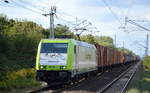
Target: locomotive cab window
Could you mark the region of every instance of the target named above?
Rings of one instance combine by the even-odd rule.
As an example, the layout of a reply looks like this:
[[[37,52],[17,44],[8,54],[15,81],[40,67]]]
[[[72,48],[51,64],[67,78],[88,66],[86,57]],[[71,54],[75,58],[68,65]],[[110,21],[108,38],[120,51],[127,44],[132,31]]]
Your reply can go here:
[[[41,53],[67,53],[67,48],[68,44],[66,43],[42,43]]]
[[[68,44],[66,43],[42,43],[41,47],[40,56],[40,64],[43,65],[67,65],[67,52]]]

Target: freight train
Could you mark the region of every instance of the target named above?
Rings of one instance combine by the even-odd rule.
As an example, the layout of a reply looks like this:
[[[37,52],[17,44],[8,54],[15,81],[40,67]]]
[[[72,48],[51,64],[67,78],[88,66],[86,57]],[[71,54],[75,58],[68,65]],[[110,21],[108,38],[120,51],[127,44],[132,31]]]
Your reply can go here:
[[[85,42],[79,41],[72,39],[42,39],[39,44],[37,53],[36,62],[36,79],[40,81],[44,81],[48,83],[48,84],[55,83],[59,83],[70,82],[78,80],[79,78],[87,76],[91,74],[96,74],[97,72],[110,67],[122,64],[125,64],[137,61],[140,59],[136,56],[130,55],[122,53],[114,49],[105,47],[98,44],[93,45]]]

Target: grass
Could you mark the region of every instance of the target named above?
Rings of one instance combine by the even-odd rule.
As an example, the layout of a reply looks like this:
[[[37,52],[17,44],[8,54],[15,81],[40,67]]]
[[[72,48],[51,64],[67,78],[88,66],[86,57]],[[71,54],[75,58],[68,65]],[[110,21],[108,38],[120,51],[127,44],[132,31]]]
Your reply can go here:
[[[135,76],[129,85],[127,89],[126,93],[150,93],[150,56],[149,58],[145,58],[143,62],[142,61],[143,64],[138,70]]]
[[[145,70],[149,70],[150,72],[150,56],[146,58],[145,57],[143,62],[144,68]]]
[[[35,80],[35,70],[33,69],[22,69],[14,72],[8,73],[7,72],[6,79],[1,81],[0,82],[0,92],[3,91],[11,91],[15,89],[21,89],[30,88],[41,85]]]
[[[39,81],[38,83],[35,79],[35,70],[33,69],[34,67],[35,61],[35,57],[31,56],[33,55],[25,54],[18,54],[18,56],[13,58],[14,57],[10,57],[6,55],[0,53],[0,59],[1,57],[0,64],[0,93],[16,93],[16,91],[20,91],[28,89],[28,90],[36,87],[40,87]],[[19,92],[22,93],[24,92]],[[15,54],[14,56],[16,56]]]

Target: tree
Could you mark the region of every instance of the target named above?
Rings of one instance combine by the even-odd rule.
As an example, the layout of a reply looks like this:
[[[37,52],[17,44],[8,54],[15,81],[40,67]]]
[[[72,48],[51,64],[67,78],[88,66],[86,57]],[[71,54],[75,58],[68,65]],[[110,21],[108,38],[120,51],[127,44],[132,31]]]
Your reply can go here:
[[[67,25],[62,25],[61,24],[57,25],[54,29],[55,38],[74,38],[75,37],[74,33],[69,30],[69,27],[65,26]],[[44,33],[48,39],[49,35],[50,29],[46,29],[46,31]]]
[[[8,30],[12,25],[13,22],[11,18],[11,21],[8,19],[6,15],[2,14],[0,14],[0,53],[7,54],[7,53],[10,49],[11,46],[12,48],[12,42],[7,42],[11,40],[10,39],[7,34]]]
[[[35,23],[28,21],[23,21],[21,22],[15,22],[13,26],[9,28],[9,32],[7,32],[7,34],[11,39],[14,43],[15,46],[17,50],[24,52],[31,52],[36,51],[37,46],[41,38],[44,38],[44,35],[42,33],[44,29],[40,26]]]
[[[90,35],[81,36],[81,41],[87,42],[93,44],[95,44],[95,41],[94,36],[93,36],[89,34]]]
[[[113,41],[113,39],[111,37],[107,36],[100,36],[102,37],[98,36],[95,36],[94,38],[96,43],[100,44],[101,45],[106,46],[112,48],[114,48],[115,47]]]
[[[5,65],[1,66],[1,67],[5,68],[5,67],[9,66],[5,64],[5,63],[9,64],[13,64],[15,65],[11,68],[15,68],[17,67],[19,69],[18,65],[19,65],[23,67],[29,67],[34,66],[35,58],[38,45],[39,41],[46,36],[43,34],[45,31],[45,30],[42,26],[30,21],[21,21],[10,19],[9,19],[5,16],[1,15],[3,16],[0,16],[0,54],[3,60],[0,60],[0,65],[3,64]],[[6,62],[4,63],[2,62]]]
[[[117,48],[117,50],[126,54],[133,55],[137,55],[130,50],[125,48],[124,48]]]

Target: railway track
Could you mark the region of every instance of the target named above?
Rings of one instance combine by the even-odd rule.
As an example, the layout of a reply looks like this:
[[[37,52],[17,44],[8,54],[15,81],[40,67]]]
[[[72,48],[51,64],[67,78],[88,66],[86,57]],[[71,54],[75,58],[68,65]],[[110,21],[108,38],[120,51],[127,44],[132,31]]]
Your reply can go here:
[[[133,67],[131,67],[128,69],[123,73],[117,77],[111,82],[108,84],[103,88],[97,91],[97,93],[125,93],[125,90],[127,86],[133,77],[139,67],[141,63],[139,62]]]
[[[82,80],[82,81],[76,84],[67,86],[64,85],[62,86],[45,87],[41,89],[28,92],[29,93],[63,93],[61,92],[66,93],[80,93],[78,92],[83,93],[81,92],[88,93],[115,93],[117,92],[112,92],[111,89],[114,89],[110,87],[113,85],[124,76],[127,78],[128,78],[130,77],[124,75],[128,73],[126,72],[130,72],[130,70],[134,67],[136,66],[131,66],[131,64],[127,65],[129,66],[123,66],[116,68],[114,68],[110,71],[106,71],[105,73],[99,74],[98,75],[93,77],[89,79]],[[128,83],[124,84],[127,86]],[[134,75],[133,73],[132,77]],[[109,91],[109,92],[107,91],[108,89]],[[125,91],[125,86],[124,89]],[[129,75],[131,75],[130,73]],[[118,93],[120,93],[119,91]],[[137,64],[136,65],[137,67]]]

